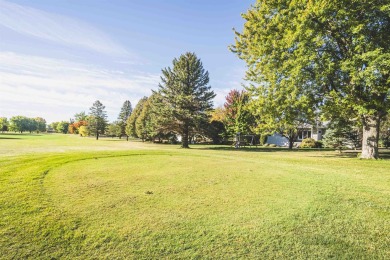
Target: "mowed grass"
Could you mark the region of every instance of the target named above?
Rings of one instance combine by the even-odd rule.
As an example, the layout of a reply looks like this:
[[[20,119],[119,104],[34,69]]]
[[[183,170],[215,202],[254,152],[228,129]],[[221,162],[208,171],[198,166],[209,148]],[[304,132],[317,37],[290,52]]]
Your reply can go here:
[[[227,147],[197,146],[183,151],[178,146],[146,144],[106,139],[96,140],[67,135],[16,135],[17,139],[2,139],[0,134],[0,258],[9,259],[16,258],[125,259],[225,259],[237,258],[250,259],[285,258],[326,259],[390,259],[390,160],[369,161],[359,160],[355,156],[339,155],[332,151],[289,151],[281,149],[248,149],[234,150]]]

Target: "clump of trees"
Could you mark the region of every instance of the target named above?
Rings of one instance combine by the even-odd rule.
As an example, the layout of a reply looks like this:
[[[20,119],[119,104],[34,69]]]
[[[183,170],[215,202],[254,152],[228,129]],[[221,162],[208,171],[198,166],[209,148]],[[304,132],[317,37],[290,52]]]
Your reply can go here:
[[[5,117],[0,117],[0,131],[3,132],[11,131],[14,132],[21,132],[19,133],[28,132],[30,133],[35,132],[45,132],[46,130],[46,120],[41,117],[31,118],[24,116],[14,116],[9,119],[9,120]]]

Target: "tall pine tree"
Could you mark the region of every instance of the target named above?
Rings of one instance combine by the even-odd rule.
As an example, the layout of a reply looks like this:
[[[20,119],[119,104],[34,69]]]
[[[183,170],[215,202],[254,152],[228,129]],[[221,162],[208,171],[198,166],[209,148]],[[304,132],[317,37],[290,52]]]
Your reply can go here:
[[[212,100],[215,96],[209,85],[209,76],[208,72],[204,70],[201,60],[193,53],[188,52],[173,60],[173,68],[168,67],[162,70],[161,85],[160,83],[158,93],[160,96],[161,104],[159,112],[162,118],[170,118],[171,124],[177,128],[171,130],[178,132],[182,137],[182,148],[188,148],[190,129],[196,127],[203,121],[207,121],[208,117],[207,112],[211,110],[213,105]]]
[[[97,141],[99,137],[99,134],[103,134],[104,133],[108,123],[107,120],[107,115],[105,110],[105,106],[98,100],[96,101],[95,101],[90,109],[90,111],[88,121],[88,126],[90,130],[91,133],[95,133],[96,137]]]
[[[126,135],[127,139],[127,141],[129,136],[126,133],[126,131],[127,121],[130,116],[132,112],[132,106],[130,101],[128,100],[126,100],[123,104],[120,112],[118,116],[118,124],[121,130],[121,133],[119,137],[120,138],[123,136],[121,135]]]

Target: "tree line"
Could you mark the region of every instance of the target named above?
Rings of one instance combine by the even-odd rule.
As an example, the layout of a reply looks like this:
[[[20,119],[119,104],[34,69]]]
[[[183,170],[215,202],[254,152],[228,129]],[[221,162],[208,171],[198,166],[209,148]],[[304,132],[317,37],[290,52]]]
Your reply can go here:
[[[128,115],[126,120],[121,119],[108,126],[103,104],[98,101],[91,107],[89,117],[85,124],[78,121],[79,127],[83,133],[93,133],[97,138],[108,129],[112,135],[140,137],[144,140],[153,140],[157,138],[173,138],[173,134],[182,136],[182,146],[187,148],[190,140],[196,135],[204,135],[216,140],[239,132],[260,134],[263,136],[278,133],[288,138],[290,150],[299,135],[299,130],[308,125],[317,126],[323,122],[328,122],[328,139],[340,144],[349,139],[362,147],[361,158],[379,158],[379,141],[389,135],[390,93],[390,8],[387,2],[379,0],[359,1],[317,1],[257,0],[242,17],[246,20],[242,32],[235,31],[235,42],[229,49],[247,64],[245,91],[232,90],[227,97],[224,106],[213,110],[212,100],[215,95],[208,84],[210,76],[194,53],[187,53],[173,60],[172,66],[162,70],[161,82],[157,90],[149,97],[143,97]]]

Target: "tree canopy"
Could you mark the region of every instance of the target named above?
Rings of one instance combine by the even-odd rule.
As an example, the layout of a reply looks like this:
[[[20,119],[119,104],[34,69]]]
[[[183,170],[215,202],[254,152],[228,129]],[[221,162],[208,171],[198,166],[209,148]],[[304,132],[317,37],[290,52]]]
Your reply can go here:
[[[363,141],[362,158],[378,158],[378,139],[380,122],[387,113],[390,103],[389,99],[390,89],[390,6],[387,1],[378,0],[356,1],[351,0],[337,1],[318,1],[258,0],[243,17],[246,21],[242,32],[236,32],[236,41],[232,49],[242,59],[246,61],[248,68],[246,75],[247,80],[253,83],[255,88],[264,88],[263,93],[269,91],[291,93],[288,86],[297,90],[298,97],[314,98],[323,111],[331,117],[336,113],[341,113],[350,118],[357,117],[362,122],[363,130]]]

